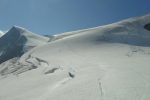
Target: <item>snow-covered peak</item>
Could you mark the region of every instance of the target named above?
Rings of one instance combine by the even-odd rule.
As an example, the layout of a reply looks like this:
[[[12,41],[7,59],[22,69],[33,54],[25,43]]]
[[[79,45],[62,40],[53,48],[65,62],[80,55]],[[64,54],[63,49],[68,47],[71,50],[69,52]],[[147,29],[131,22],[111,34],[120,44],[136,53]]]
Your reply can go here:
[[[26,52],[32,48],[40,45],[46,44],[48,42],[49,38],[35,34],[21,27],[15,26],[14,25],[11,29],[0,38],[0,52],[4,52],[0,55],[0,63],[5,61],[11,58],[15,57],[20,56],[25,52]]]
[[[43,36],[33,33],[26,29],[22,27],[18,26],[14,26],[6,33],[6,36],[9,35],[17,36],[15,35],[23,36],[28,40],[27,43],[35,45],[39,45],[44,43],[48,41],[50,39],[48,38],[44,36]],[[38,40],[35,42],[31,40],[33,40]]]
[[[5,34],[11,34],[12,35],[17,34],[27,36],[33,35],[40,36],[37,34],[35,34],[24,28],[19,26],[14,26]],[[41,35],[41,37],[42,37],[42,36]]]
[[[19,33],[28,32],[28,30],[22,27],[18,26],[14,26],[10,29],[15,30],[21,32]]]

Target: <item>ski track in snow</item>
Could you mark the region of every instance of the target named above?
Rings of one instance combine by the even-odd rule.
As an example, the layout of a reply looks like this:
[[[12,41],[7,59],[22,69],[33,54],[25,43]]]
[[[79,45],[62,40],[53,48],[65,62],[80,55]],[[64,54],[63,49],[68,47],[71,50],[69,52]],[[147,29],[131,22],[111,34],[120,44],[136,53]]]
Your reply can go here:
[[[36,99],[37,100],[43,100],[41,99],[47,100],[47,98],[50,94],[51,95],[52,92],[56,90],[54,89],[56,89],[67,83],[71,78],[66,78],[62,79],[62,80],[57,82],[54,86],[47,87],[47,89],[46,93],[45,93]]]

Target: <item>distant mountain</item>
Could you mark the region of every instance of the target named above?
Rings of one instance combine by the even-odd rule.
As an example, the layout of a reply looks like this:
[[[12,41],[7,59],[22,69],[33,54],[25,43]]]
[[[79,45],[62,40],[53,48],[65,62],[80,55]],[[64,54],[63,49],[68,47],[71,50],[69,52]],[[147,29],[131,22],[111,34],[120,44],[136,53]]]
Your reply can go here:
[[[20,56],[25,52],[36,46],[46,44],[49,39],[43,36],[38,35],[31,32],[23,28],[17,26],[13,26],[9,31],[0,38],[0,63],[4,62],[5,61],[14,57],[16,57]]]

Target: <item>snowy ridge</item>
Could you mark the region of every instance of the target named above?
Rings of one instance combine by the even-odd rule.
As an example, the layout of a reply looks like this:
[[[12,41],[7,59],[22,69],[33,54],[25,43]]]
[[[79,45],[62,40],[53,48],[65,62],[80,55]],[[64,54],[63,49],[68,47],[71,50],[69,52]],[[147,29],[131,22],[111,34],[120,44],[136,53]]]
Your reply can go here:
[[[149,14],[141,17],[130,18],[126,20],[125,20],[115,23],[103,26],[100,26],[92,28],[86,29],[70,32],[62,33],[63,34],[54,35],[51,41],[52,41],[64,38],[70,36],[85,33],[83,32],[95,31],[93,30],[98,31],[100,32],[98,33],[102,35],[101,38],[102,38],[101,40],[113,42],[117,42],[124,43],[128,44],[149,46],[150,42],[149,41],[149,30],[148,30],[143,27],[147,24],[150,24],[150,16]]]

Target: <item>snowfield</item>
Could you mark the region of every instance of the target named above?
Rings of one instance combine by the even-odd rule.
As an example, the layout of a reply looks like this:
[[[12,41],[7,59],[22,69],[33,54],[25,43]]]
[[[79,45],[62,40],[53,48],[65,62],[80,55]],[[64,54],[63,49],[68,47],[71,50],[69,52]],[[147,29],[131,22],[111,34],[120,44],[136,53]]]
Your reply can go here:
[[[4,35],[0,39],[0,50],[4,52],[10,51],[6,56],[8,59],[2,62],[0,66],[0,100],[149,100],[150,96],[150,38],[150,31],[149,27],[150,21],[150,15],[140,17],[132,18],[108,25],[93,28],[70,32],[59,34],[61,35],[50,36],[50,38],[37,35],[34,34],[21,27],[14,27]],[[20,55],[21,56],[15,55],[12,56],[12,52],[17,53],[24,49],[19,49],[16,47],[12,49],[8,48],[15,45],[20,43],[23,47],[27,45],[27,47],[33,46],[35,47],[28,50]],[[15,41],[15,43],[9,42],[10,40],[14,41],[17,37],[19,33],[19,41]],[[1,52],[0,59],[3,59],[1,55],[6,54]],[[3,44],[10,44],[7,47]],[[23,39],[27,40],[24,43],[22,39]],[[20,35],[24,37],[20,39]],[[15,35],[16,38],[12,39]]]

